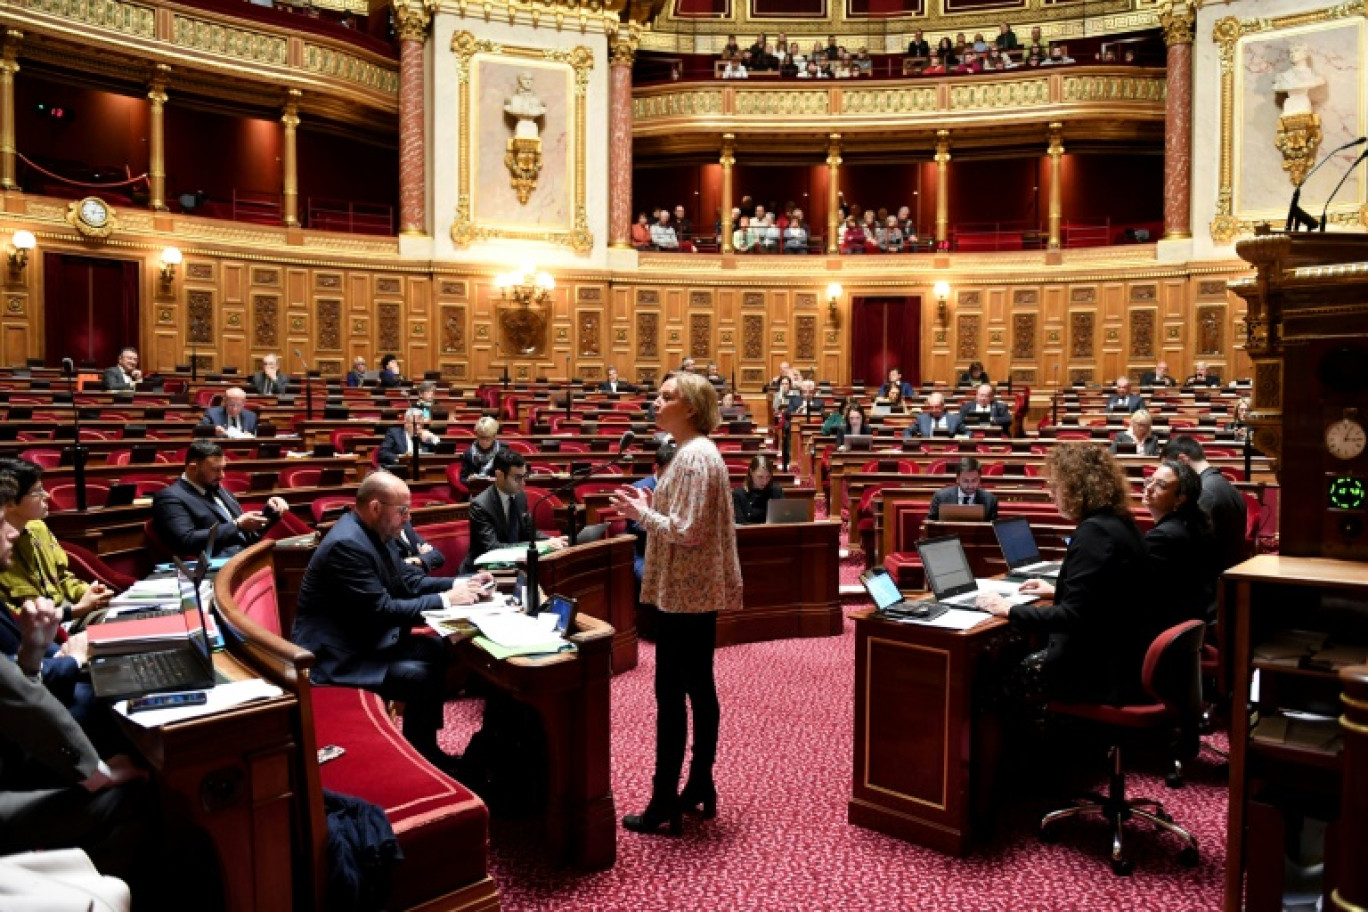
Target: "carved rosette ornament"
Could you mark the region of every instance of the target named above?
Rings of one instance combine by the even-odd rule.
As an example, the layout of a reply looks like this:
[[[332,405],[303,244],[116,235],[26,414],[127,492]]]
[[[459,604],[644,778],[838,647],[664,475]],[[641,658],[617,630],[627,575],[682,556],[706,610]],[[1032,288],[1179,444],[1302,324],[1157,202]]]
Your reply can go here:
[[[1296,113],[1280,117],[1274,144],[1283,156],[1282,166],[1294,186],[1300,186],[1314,163],[1322,138],[1320,118],[1316,113]]]
[[[1188,0],[1164,0],[1155,11],[1162,28],[1166,45],[1191,44],[1194,36],[1196,15],[1195,6]]]
[[[397,38],[401,41],[417,41],[421,43],[426,41],[434,5],[430,0],[393,0],[394,26]]]

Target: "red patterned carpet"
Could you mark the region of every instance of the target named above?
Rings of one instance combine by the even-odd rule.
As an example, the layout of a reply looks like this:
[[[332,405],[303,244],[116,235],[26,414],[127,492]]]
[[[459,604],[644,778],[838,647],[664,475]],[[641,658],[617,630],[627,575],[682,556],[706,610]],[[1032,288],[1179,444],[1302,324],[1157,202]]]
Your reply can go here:
[[[723,703],[718,818],[705,822],[687,818],[682,838],[649,837],[618,830],[618,863],[609,871],[582,874],[543,863],[534,823],[495,821],[491,833],[491,868],[506,910],[669,910],[1014,910],[1206,910],[1220,907],[1227,797],[1223,770],[1204,757],[1192,764],[1185,789],[1167,790],[1155,768],[1133,776],[1133,791],[1162,799],[1176,819],[1193,830],[1203,851],[1199,868],[1181,868],[1170,843],[1136,827],[1129,847],[1137,869],[1132,878],[1115,878],[1105,860],[1106,829],[1090,821],[1063,824],[1059,844],[1043,845],[1033,836],[1038,814],[1062,802],[1025,790],[1006,769],[1008,799],[999,810],[997,834],[967,859],[953,859],[846,823],[853,751],[853,623],[847,622],[842,637],[774,642],[726,648],[717,653],[717,674]],[[618,813],[640,810],[647,803],[653,752],[653,645],[642,643],[639,667],[613,680],[613,785]],[[449,722],[464,735],[472,729],[477,700],[449,704]],[[1072,786],[1101,786],[1098,776],[1072,782]],[[847,610],[864,603],[847,598]],[[1100,758],[1087,769],[1101,772]]]

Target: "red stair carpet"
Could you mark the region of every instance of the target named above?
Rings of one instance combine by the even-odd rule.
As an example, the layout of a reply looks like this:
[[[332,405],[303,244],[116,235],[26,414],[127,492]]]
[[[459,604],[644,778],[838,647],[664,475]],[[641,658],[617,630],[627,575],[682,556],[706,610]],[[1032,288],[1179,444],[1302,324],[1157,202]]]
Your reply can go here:
[[[650,837],[619,830],[617,864],[608,871],[586,874],[549,865],[541,859],[535,822],[492,822],[490,866],[506,912],[533,910],[625,912],[774,912],[824,910],[1165,910],[1213,910],[1220,907],[1227,797],[1223,770],[1203,757],[1189,765],[1188,785],[1179,791],[1166,789],[1157,766],[1131,776],[1133,794],[1157,797],[1198,839],[1203,858],[1196,869],[1182,868],[1168,842],[1137,827],[1128,847],[1137,867],[1133,878],[1114,878],[1105,857],[1110,840],[1101,824],[1083,820],[1060,826],[1058,844],[1046,845],[1034,838],[1036,820],[1052,801],[1008,788],[995,836],[966,859],[953,859],[846,823],[853,751],[853,624],[847,620],[843,636],[736,646],[717,651],[716,667],[723,714],[718,768],[719,813],[712,822],[686,818],[682,838]],[[647,803],[654,747],[654,645],[642,643],[639,667],[613,680],[613,785],[618,813],[639,811]],[[479,701],[449,703],[450,750],[474,727]],[[1103,787],[1100,758],[1096,778],[1078,785]],[[868,603],[857,596],[846,601],[847,612]]]

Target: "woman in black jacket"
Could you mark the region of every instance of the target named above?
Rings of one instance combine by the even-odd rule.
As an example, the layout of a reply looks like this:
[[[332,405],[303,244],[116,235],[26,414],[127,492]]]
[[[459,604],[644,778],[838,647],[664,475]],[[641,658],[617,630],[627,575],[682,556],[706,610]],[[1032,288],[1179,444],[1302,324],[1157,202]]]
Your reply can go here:
[[[997,594],[982,594],[977,603],[980,608],[1008,619],[1016,629],[1049,634],[1048,647],[1025,658],[1022,677],[1023,697],[1045,696],[1118,705],[1143,698],[1141,671],[1145,651],[1162,628],[1150,606],[1154,589],[1139,583],[1147,569],[1144,539],[1128,510],[1128,483],[1116,460],[1105,450],[1090,443],[1067,443],[1056,446],[1045,459],[1055,503],[1062,516],[1078,523],[1068,546],[1056,587],[1039,579],[1022,583],[1021,593],[1054,598],[1050,604],[1010,605]]]
[[[756,455],[749,464],[747,478],[743,485],[732,492],[736,525],[765,524],[769,500],[784,498],[783,490],[777,482],[773,481],[773,466],[768,456]]]

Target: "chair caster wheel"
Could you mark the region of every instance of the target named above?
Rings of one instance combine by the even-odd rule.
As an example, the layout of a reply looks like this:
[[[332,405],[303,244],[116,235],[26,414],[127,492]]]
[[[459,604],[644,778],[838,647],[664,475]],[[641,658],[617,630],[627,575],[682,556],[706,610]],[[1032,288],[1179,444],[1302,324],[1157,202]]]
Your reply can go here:
[[[1111,862],[1112,871],[1115,876],[1124,877],[1132,875],[1134,868],[1133,862],[1128,859],[1117,861]]]
[[[1199,863],[1199,854],[1197,849],[1189,846],[1183,849],[1178,856],[1179,861],[1183,866],[1191,868],[1196,867]]]
[[[1043,827],[1038,830],[1038,838],[1042,843],[1053,844],[1058,841],[1058,834],[1053,828]]]

